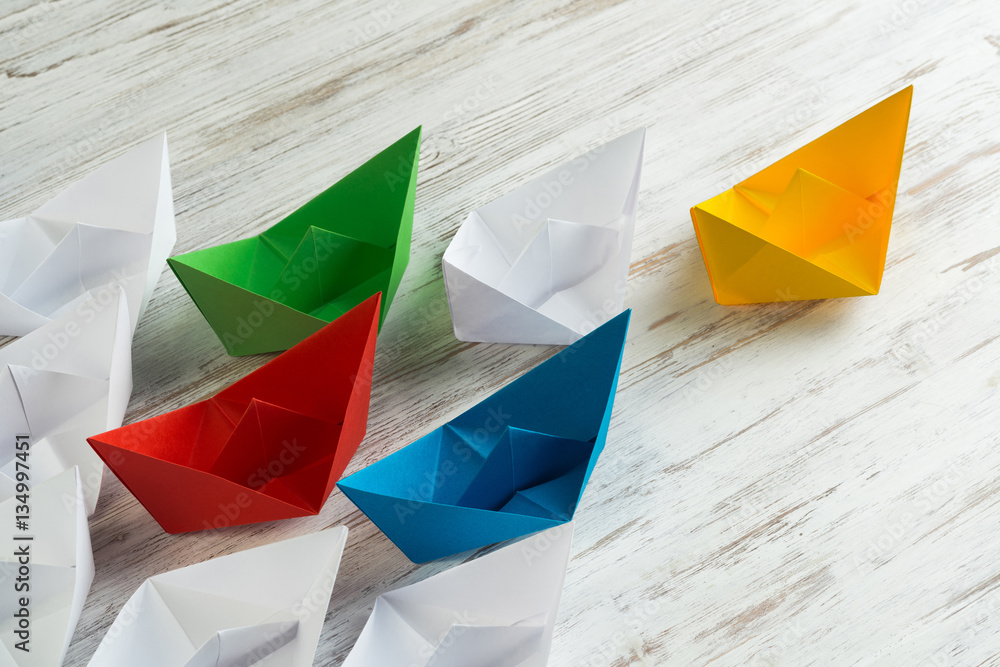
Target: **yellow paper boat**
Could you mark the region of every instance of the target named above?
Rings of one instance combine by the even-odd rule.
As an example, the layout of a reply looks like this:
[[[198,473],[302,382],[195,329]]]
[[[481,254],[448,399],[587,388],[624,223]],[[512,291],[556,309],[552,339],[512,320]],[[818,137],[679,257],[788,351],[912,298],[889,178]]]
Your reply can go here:
[[[877,104],[725,192],[692,208],[692,219],[717,303],[724,305],[871,295],[878,293],[884,268],[912,97],[912,85]]]

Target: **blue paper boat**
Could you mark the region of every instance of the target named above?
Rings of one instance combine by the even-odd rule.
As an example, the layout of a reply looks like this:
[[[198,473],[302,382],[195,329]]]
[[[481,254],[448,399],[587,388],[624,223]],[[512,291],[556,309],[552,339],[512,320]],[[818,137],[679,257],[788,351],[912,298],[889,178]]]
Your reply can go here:
[[[414,443],[342,480],[337,486],[413,561],[418,564],[570,522],[606,440],[630,315],[627,310],[469,410]]]

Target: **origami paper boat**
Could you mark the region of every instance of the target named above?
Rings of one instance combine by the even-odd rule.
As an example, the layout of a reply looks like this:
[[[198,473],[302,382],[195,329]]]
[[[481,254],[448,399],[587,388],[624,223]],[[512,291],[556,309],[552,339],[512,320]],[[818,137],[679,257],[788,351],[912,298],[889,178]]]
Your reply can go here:
[[[692,218],[717,303],[725,305],[856,296],[877,294],[880,288],[897,191],[912,95],[912,85],[879,103],[727,191],[691,209]]]
[[[18,436],[26,436],[30,447],[31,480],[40,483],[74,466],[79,466],[87,514],[94,513],[102,482],[104,465],[87,443],[88,435],[121,425],[132,389],[131,362],[131,335],[126,294],[122,288],[109,286],[75,299],[65,313],[25,336],[0,349],[0,442],[13,443]],[[6,446],[0,453],[0,500],[15,495],[17,460],[13,446]]]
[[[174,215],[166,138],[165,134],[145,142],[95,170],[26,217],[0,222],[0,335],[23,336],[64,313],[70,303],[87,291],[113,283],[125,288],[132,332],[143,313],[176,240]]]
[[[435,667],[544,667],[547,661],[569,556],[573,530],[571,523],[538,534],[415,584],[386,593],[377,598],[373,612],[343,667],[384,667],[388,666]]]
[[[0,664],[21,667],[58,667],[63,661],[81,613],[94,576],[94,562],[79,470],[71,468],[28,490],[30,510],[26,530],[18,530],[15,521],[21,500],[13,497],[0,503],[0,538],[5,546],[0,555],[0,576],[7,588],[0,598]],[[27,559],[30,572],[27,590],[15,590],[22,558]],[[19,634],[21,615],[20,597],[29,598],[27,612],[30,625],[27,634]]]
[[[135,665],[146,667],[311,667],[347,536],[347,527],[336,527],[217,558],[148,578],[125,604],[89,664],[93,667],[119,667]]]
[[[414,562],[424,562],[570,522],[606,439],[630,314],[626,311],[456,418],[412,444],[342,480],[337,486]]]
[[[171,267],[231,356],[286,350],[379,291],[383,293],[380,327],[389,309],[409,259],[421,131],[419,127],[259,236],[177,256],[168,260]]]
[[[443,255],[443,271],[456,338],[466,341],[549,344],[570,344],[594,328],[597,320],[622,311],[630,260],[646,130],[640,129],[611,141],[470,213]]]
[[[89,438],[90,445],[167,533],[177,533],[318,514],[366,432],[380,298],[377,294],[282,355],[205,401]]]

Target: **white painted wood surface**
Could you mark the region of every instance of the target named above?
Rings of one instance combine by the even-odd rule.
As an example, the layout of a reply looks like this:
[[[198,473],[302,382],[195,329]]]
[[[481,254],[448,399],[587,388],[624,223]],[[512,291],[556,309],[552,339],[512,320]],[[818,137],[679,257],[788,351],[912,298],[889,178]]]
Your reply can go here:
[[[168,130],[181,253],[262,231],[416,124],[424,124],[412,261],[379,340],[369,433],[349,472],[411,442],[551,354],[552,348],[463,344],[453,339],[440,273],[440,255],[468,211],[602,140],[644,124],[649,130],[628,304],[635,310],[608,445],[583,500],[550,665],[1000,665],[1000,440],[997,435],[1000,386],[1000,217],[995,190],[1000,178],[1000,7],[988,0],[852,0],[844,2],[601,1],[447,2],[204,0],[51,0],[3,0],[0,28],[0,217],[22,215],[98,164],[164,128]],[[883,293],[871,298],[744,307],[715,306],[687,210],[910,82],[916,89]],[[84,665],[128,596],[151,574],[342,522],[352,530],[315,664],[338,666],[360,632],[377,593],[424,578],[470,556],[414,567],[337,491],[319,517],[182,536],[167,536],[111,475],[91,524],[98,572],[66,664]],[[172,275],[162,278],[134,342],[135,382],[129,422],[185,405],[241,377],[265,358],[230,359]]]

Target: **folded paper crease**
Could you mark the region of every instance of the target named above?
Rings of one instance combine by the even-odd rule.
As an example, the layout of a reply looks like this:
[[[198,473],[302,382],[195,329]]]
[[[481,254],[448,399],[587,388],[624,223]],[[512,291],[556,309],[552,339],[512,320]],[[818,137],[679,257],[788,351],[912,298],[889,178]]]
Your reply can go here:
[[[364,437],[367,423],[380,302],[378,293],[305,340],[216,395],[189,406],[89,438],[92,448],[167,532],[177,533],[317,514]]]
[[[344,663],[344,667],[382,667],[388,665],[409,665],[416,667],[543,667],[547,662],[570,550],[573,529],[571,523],[550,529],[419,582],[384,593],[377,598],[372,613],[354,647]]]
[[[642,128],[615,139],[535,179],[500,198],[471,212],[444,253],[442,266],[455,334],[461,341],[566,344],[576,341],[598,322],[620,312],[624,306],[646,132]]]
[[[0,221],[0,335],[23,336],[68,312],[73,302],[87,292],[121,287],[125,290],[131,328],[133,332],[147,305],[176,239],[176,232],[166,136],[162,133],[97,168],[24,218]]]
[[[379,322],[380,327],[398,288],[409,259],[421,132],[418,127],[269,229],[255,237],[187,253],[169,259],[169,265],[231,356],[286,350],[373,295],[383,293]]]
[[[428,561],[563,524],[572,518],[606,440],[630,314],[627,310],[494,394],[419,440],[341,480],[337,486],[414,562]]]
[[[717,302],[723,305],[870,295],[879,293],[898,186],[912,95],[912,85],[888,98],[723,193],[692,208],[691,215]]]
[[[19,339],[0,349],[0,437],[6,445],[0,449],[0,501],[14,495],[17,459],[12,443],[18,434],[29,438],[32,480],[41,482],[75,466],[79,467],[86,511],[91,515],[95,510],[103,479],[104,465],[86,442],[89,435],[122,425],[132,388],[131,351],[132,338],[127,297],[124,288],[108,286],[100,290],[85,293],[70,303],[66,312]]]
[[[158,667],[311,667],[347,536],[347,527],[337,527],[242,551],[155,576],[146,580],[125,604],[89,663],[90,667],[119,667],[126,664]]]

